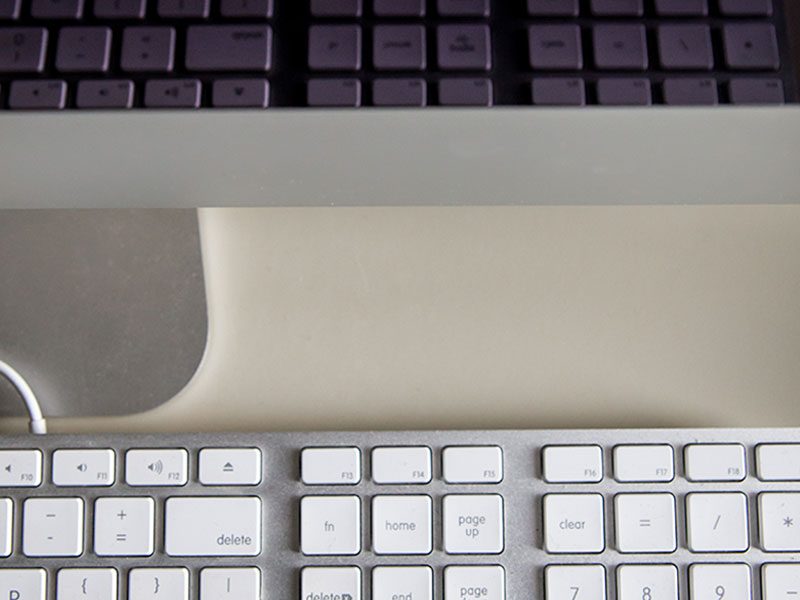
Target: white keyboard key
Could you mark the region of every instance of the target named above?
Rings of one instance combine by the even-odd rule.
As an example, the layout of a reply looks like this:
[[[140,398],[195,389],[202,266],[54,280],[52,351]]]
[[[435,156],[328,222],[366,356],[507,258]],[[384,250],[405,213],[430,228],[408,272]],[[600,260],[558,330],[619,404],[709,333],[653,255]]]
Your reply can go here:
[[[759,479],[766,481],[800,481],[800,444],[764,444],[757,447],[756,452],[756,459]]]
[[[165,550],[167,555],[174,556],[256,556],[261,552],[262,510],[261,498],[255,497],[174,497],[167,500],[165,506]]]
[[[129,573],[128,600],[188,600],[189,594],[189,571],[184,568],[134,568]]]
[[[10,498],[2,498],[0,501],[0,556],[5,557],[9,556],[12,551],[13,521],[13,504]],[[2,599],[1,594],[0,599]]]
[[[115,480],[115,455],[113,450],[107,449],[93,449],[89,450],[56,450],[53,455],[53,483],[57,486],[112,486]]]
[[[241,485],[245,486],[258,485],[262,480],[262,458],[261,451],[257,448],[213,448],[201,450],[199,454],[199,480],[202,484],[212,486]]]
[[[261,600],[261,571],[256,568],[204,568],[200,574],[200,600]]]
[[[25,501],[23,512],[23,553],[30,557],[70,557],[80,556],[83,552],[84,510],[84,501],[80,498],[33,498]]]
[[[749,548],[747,497],[740,493],[692,493],[686,496],[687,526],[687,545],[692,552],[743,552]]]
[[[450,566],[444,569],[444,600],[505,600],[505,570],[500,566]]]
[[[392,495],[392,496],[374,496],[372,503],[372,521],[373,551],[377,554],[399,554],[403,555],[428,554],[432,551],[432,499],[426,495],[416,495],[410,496]]]
[[[763,589],[763,600],[796,600],[800,595],[800,564],[765,564],[762,569]]]
[[[301,551],[307,555],[357,555],[361,550],[361,502],[358,496],[306,496],[301,501]]]
[[[618,551],[625,553],[666,553],[675,551],[677,547],[676,520],[676,507],[674,495],[667,493],[633,493],[631,494],[619,494],[615,497],[616,535]]]
[[[620,482],[668,482],[674,480],[674,455],[673,448],[668,445],[623,445],[614,448],[614,470],[616,480]]]
[[[372,478],[375,483],[382,484],[422,484],[429,483],[432,478],[432,454],[430,448],[424,447],[383,447],[372,450]]]
[[[617,568],[617,600],[678,600],[678,571],[674,565],[624,565]],[[718,600],[715,596],[712,600]]]
[[[453,446],[443,449],[443,475],[446,482],[451,484],[482,483],[488,484],[501,482],[503,478],[503,454],[501,448],[496,446],[469,446],[457,447]]]
[[[598,494],[547,494],[543,500],[545,539],[545,550],[550,553],[600,553],[605,549],[604,507],[603,497]]]
[[[151,556],[154,551],[154,525],[155,503],[152,498],[120,497],[98,498],[95,503],[94,520],[94,553],[99,556]]]
[[[433,600],[433,572],[431,568],[426,566],[413,567],[375,567],[372,572],[372,600]]]
[[[0,487],[36,487],[42,484],[42,453],[38,450],[0,450]]]
[[[759,517],[761,545],[766,552],[783,551],[800,552],[800,493],[762,493],[759,497]]]
[[[351,600],[361,600],[361,570],[356,567],[305,567],[301,573],[301,599],[306,600],[326,600],[330,599]]]
[[[604,567],[600,565],[576,565],[572,566],[552,565],[545,568],[545,582],[546,600],[606,600],[606,575]]]
[[[0,568],[0,599],[5,600],[45,600],[47,595],[47,577],[46,572],[42,569],[4,569]]]
[[[343,448],[307,448],[302,451],[301,458],[301,471],[302,481],[308,485],[357,485],[361,480],[361,454],[359,448],[345,447]]]
[[[57,600],[117,600],[118,596],[117,570],[109,568],[92,568],[86,569],[66,568],[59,570],[57,577]]]
[[[738,444],[694,444],[686,447],[685,454],[686,478],[692,481],[742,481],[746,476],[745,453],[744,447]]]
[[[550,483],[593,483],[600,482],[603,478],[603,470],[602,449],[598,446],[589,445],[585,446],[548,446],[543,451],[543,469],[544,479]]]
[[[137,449],[126,452],[126,483],[131,486],[182,486],[186,484],[188,479],[188,453],[182,449]]]
[[[713,600],[751,600],[752,594],[750,567],[745,564],[695,564],[690,567],[689,581],[690,585],[690,597],[694,600],[708,599]]]
[[[504,509],[502,496],[495,494],[481,494],[477,495],[448,495],[443,498],[444,551],[449,554],[498,554],[504,551]]]

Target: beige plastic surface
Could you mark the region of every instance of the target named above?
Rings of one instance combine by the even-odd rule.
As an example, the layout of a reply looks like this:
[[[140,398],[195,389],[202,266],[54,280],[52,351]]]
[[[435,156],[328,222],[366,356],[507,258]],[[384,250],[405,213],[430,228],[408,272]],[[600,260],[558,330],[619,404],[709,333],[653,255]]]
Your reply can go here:
[[[537,109],[527,108],[334,111],[330,110],[222,111],[177,111],[117,113],[1,113],[0,122],[0,207],[126,207],[451,205],[750,204],[800,203],[800,106],[774,108],[644,109]]]
[[[175,399],[150,413],[122,418],[51,421],[53,431],[155,431],[415,428],[735,426],[798,426],[800,414],[800,206],[736,207],[580,207],[363,209],[249,209],[200,211],[210,316],[210,338],[206,356],[193,382]],[[5,431],[25,426],[18,420],[0,423]]]

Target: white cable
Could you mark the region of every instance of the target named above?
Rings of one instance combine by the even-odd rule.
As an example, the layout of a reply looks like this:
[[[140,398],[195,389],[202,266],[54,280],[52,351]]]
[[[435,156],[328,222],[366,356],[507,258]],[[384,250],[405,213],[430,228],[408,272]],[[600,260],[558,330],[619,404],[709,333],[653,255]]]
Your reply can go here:
[[[5,376],[8,380],[16,389],[26,406],[30,420],[29,428],[31,433],[36,434],[47,434],[46,422],[41,410],[37,397],[25,379],[12,367],[0,359],[0,375]]]

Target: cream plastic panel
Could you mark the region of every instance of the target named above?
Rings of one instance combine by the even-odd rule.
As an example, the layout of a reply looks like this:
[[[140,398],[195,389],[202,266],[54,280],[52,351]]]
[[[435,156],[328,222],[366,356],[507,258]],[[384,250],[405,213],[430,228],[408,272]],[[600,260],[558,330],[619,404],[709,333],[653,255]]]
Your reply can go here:
[[[716,207],[556,207],[369,209],[249,209],[200,211],[209,310],[210,343],[198,373],[186,389],[160,409],[132,417],[52,421],[53,431],[146,431],[521,427],[796,426],[800,423],[800,206]],[[23,428],[21,420],[4,420],[2,430]]]

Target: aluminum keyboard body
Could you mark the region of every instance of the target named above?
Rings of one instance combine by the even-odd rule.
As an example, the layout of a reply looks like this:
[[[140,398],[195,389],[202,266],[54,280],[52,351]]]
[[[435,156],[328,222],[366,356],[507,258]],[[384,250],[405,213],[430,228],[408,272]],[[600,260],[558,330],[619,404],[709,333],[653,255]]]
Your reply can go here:
[[[542,575],[547,565],[598,564],[606,567],[608,599],[616,598],[614,569],[623,564],[668,564],[678,566],[680,598],[690,598],[686,573],[689,565],[712,562],[750,564],[753,581],[753,600],[761,600],[759,570],[764,563],[800,563],[800,552],[764,552],[759,531],[757,497],[762,492],[800,492],[800,481],[762,481],[757,477],[755,451],[760,444],[800,443],[799,429],[665,430],[436,431],[408,432],[238,433],[182,435],[64,435],[5,437],[0,444],[3,450],[40,449],[43,456],[42,485],[32,488],[4,487],[0,496],[12,499],[14,506],[12,555],[0,561],[0,569],[39,567],[48,571],[48,600],[55,599],[55,581],[60,568],[110,567],[119,571],[120,599],[125,600],[128,570],[143,567],[188,567],[190,574],[190,598],[198,598],[199,572],[204,567],[256,567],[262,574],[261,598],[300,599],[300,573],[305,567],[352,566],[360,568],[363,600],[371,599],[370,572],[377,566],[427,565],[433,568],[434,599],[452,600],[443,595],[442,574],[445,567],[457,565],[501,565],[505,574],[508,599],[545,598]],[[238,496],[261,498],[261,549],[256,557],[178,557],[165,555],[164,506],[169,497]],[[687,546],[685,496],[692,492],[740,492],[746,495],[749,515],[749,550],[732,554],[690,552]],[[677,511],[677,551],[665,553],[619,553],[615,539],[614,498],[619,493],[666,492],[675,496]],[[23,501],[30,498],[63,498],[81,498],[85,501],[84,549],[80,557],[68,558],[31,558],[22,554]],[[148,497],[155,501],[155,553],[147,557],[96,557],[92,548],[95,499],[122,496]],[[588,493],[603,495],[605,508],[605,550],[599,553],[553,554],[544,550],[543,499],[547,494]],[[501,554],[449,554],[443,551],[442,498],[453,494],[496,494],[502,496],[504,508],[504,542]],[[300,549],[300,502],[305,496],[358,496],[361,501],[361,550],[354,556],[305,556]],[[372,550],[371,499],[377,495],[428,495],[432,500],[432,552],[428,555],[376,555]],[[205,486],[198,481],[198,451],[209,448],[258,448],[264,461],[261,484],[241,486]],[[60,487],[53,484],[53,451],[68,449],[113,449],[116,474],[113,485],[104,487]],[[685,479],[684,450],[688,444],[742,444],[746,458],[746,477],[741,481],[696,483]],[[188,457],[188,480],[185,485],[132,487],[126,483],[126,451],[140,449],[186,449]],[[371,477],[371,452],[375,447],[429,447],[433,458],[431,483],[412,485],[378,485]],[[647,445],[666,444],[674,448],[674,480],[660,483],[620,483],[615,479],[613,449],[621,445]],[[446,447],[497,446],[503,451],[503,481],[490,484],[449,484],[442,479],[442,452]],[[601,446],[603,459],[602,481],[598,483],[546,483],[542,473],[542,451],[546,446]],[[305,485],[301,479],[301,453],[305,448],[359,448],[361,457],[361,481],[355,485]]]

